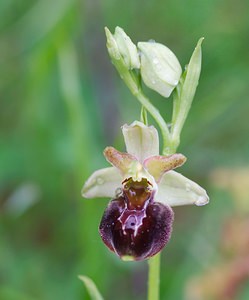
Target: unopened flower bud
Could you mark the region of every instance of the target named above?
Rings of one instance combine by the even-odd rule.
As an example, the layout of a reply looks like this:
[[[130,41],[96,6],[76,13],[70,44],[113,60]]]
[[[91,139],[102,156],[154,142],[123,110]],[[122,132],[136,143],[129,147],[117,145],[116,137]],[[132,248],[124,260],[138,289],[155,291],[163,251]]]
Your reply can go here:
[[[148,87],[154,90],[160,94],[165,97],[169,97],[173,90],[177,85],[179,81],[182,71],[180,64],[174,53],[170,49],[163,45],[159,43],[151,42],[138,42],[138,48],[141,53],[141,75],[144,82]]]
[[[107,40],[107,44],[106,45],[110,56],[112,60],[119,60],[121,58],[121,54],[120,54],[118,46],[114,37],[107,27],[105,27],[105,31]]]
[[[116,26],[114,35],[112,35],[108,28],[105,28],[107,39],[107,47],[110,55],[113,60],[113,58],[117,60],[121,58],[123,59],[125,66],[129,69],[140,68],[140,62],[137,49],[135,44],[131,41],[130,37],[126,34],[122,28]]]

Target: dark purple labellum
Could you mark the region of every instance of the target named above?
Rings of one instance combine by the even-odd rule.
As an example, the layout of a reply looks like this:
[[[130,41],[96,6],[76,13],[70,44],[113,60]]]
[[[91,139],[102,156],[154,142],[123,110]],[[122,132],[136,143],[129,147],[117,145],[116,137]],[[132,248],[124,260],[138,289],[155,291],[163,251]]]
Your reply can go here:
[[[153,196],[149,198],[144,197],[145,200],[143,205],[139,205],[139,208],[132,208],[136,205],[129,205],[129,200],[128,203],[125,194],[111,201],[105,211],[101,221],[99,229],[102,239],[109,249],[113,251],[124,260],[142,260],[151,257],[160,251],[170,239],[174,215],[172,209],[168,206],[153,201]]]

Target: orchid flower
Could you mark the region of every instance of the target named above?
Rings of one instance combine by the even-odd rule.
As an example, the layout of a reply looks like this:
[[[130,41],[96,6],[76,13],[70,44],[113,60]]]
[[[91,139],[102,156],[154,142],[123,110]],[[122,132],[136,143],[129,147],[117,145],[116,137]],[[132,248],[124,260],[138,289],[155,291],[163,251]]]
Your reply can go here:
[[[82,196],[86,198],[107,197],[112,198],[107,207],[102,218],[99,228],[100,235],[103,241],[111,251],[114,251],[122,260],[142,260],[150,257],[161,251],[170,239],[174,214],[171,207],[175,206],[193,204],[200,206],[207,204],[209,200],[205,190],[197,184],[179,173],[171,170],[182,165],[187,159],[181,154],[174,154],[167,156],[159,156],[159,140],[158,133],[155,127],[145,125],[139,121],[135,121],[130,125],[123,125],[122,130],[127,152],[120,152],[112,147],[107,147],[104,151],[104,155],[112,167],[101,169],[94,172],[85,183],[82,190]]]

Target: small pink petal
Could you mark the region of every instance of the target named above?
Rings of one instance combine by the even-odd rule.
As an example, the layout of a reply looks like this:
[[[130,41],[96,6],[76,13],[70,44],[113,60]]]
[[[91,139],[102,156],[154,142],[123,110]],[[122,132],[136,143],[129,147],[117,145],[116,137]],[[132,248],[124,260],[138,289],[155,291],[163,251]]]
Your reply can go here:
[[[118,151],[113,147],[106,147],[104,151],[104,155],[108,162],[109,162],[118,169],[119,169],[122,174],[125,174],[131,168],[132,164],[135,160],[135,162],[137,161],[135,157],[130,154]]]
[[[145,167],[154,178],[155,178],[156,182],[159,182],[164,173],[171,170],[176,168],[179,167],[185,163],[186,159],[185,155],[179,154],[172,154],[174,155],[164,156],[153,156],[147,159],[143,163]]]

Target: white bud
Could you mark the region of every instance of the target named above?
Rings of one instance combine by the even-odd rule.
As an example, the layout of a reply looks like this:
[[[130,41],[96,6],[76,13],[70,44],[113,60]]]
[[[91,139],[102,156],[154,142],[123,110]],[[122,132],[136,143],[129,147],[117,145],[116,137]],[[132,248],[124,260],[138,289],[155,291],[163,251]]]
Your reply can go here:
[[[151,42],[138,42],[138,48],[141,53],[141,75],[144,82],[148,87],[154,90],[160,94],[165,97],[169,97],[173,90],[177,85],[181,76],[182,70],[179,62],[174,53],[170,49],[163,45],[159,43]]]
[[[126,34],[122,28],[116,26],[114,35],[112,35],[110,31],[106,28],[107,43],[107,47],[110,55],[113,60],[113,58],[117,60],[121,59],[122,58],[125,65],[128,69],[140,68],[140,62],[138,52],[135,44],[131,41],[130,37]]]

